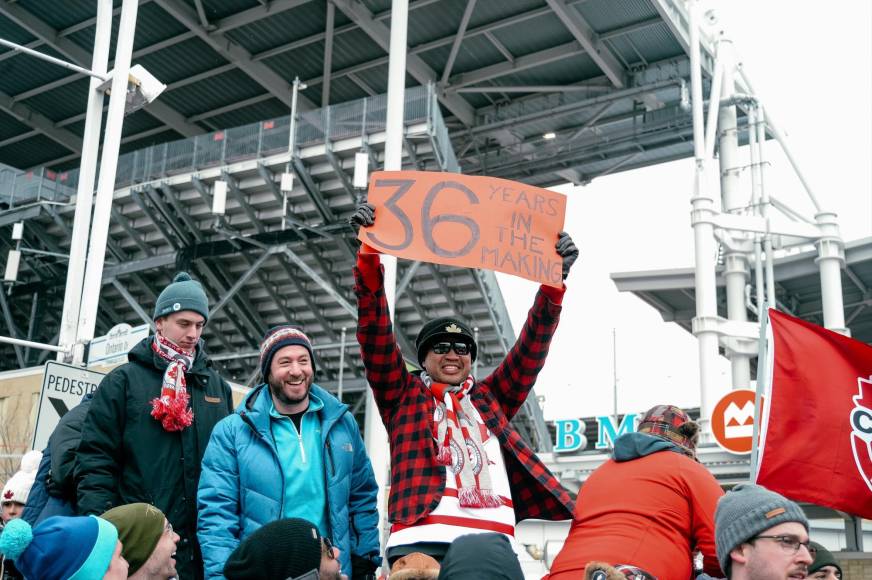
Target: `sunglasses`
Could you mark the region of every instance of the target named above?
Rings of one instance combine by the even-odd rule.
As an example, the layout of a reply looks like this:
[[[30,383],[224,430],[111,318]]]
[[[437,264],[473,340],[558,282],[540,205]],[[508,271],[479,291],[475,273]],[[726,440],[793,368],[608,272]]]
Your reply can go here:
[[[439,342],[432,345],[432,351],[436,354],[442,355],[447,353],[453,349],[456,354],[462,356],[470,354],[472,346],[464,342]]]
[[[325,551],[325,555],[331,560],[335,559],[334,545],[330,539],[326,537],[322,537],[323,546]]]

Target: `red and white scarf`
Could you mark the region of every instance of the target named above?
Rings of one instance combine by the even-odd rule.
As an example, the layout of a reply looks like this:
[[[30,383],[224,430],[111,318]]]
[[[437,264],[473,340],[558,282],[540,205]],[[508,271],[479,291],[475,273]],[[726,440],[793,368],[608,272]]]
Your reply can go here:
[[[195,351],[185,351],[168,339],[156,333],[151,349],[161,358],[169,362],[163,377],[160,397],[151,400],[152,408],[151,415],[160,422],[165,430],[171,432],[180,431],[191,425],[194,417],[193,412],[188,406],[190,397],[187,392],[185,373],[193,366]]]
[[[433,382],[431,377],[426,373],[422,373],[421,378],[433,394],[436,407],[434,415],[434,432],[437,451],[437,464],[447,466],[449,473],[454,473],[460,506],[471,508],[490,508],[502,505],[499,495],[493,492],[487,457],[482,441],[481,433],[475,418],[477,414],[468,395],[474,383],[474,379],[470,376],[460,385],[451,385]]]

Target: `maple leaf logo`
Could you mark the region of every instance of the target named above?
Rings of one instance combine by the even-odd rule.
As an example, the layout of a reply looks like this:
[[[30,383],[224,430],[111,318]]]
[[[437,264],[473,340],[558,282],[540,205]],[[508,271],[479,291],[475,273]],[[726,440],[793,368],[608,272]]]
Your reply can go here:
[[[859,395],[853,397],[853,400],[858,407],[864,407],[868,409],[872,409],[872,376],[868,379],[858,378]]]
[[[12,490],[7,490],[4,494],[4,499],[9,500],[13,497],[14,494]]]
[[[463,332],[461,328],[455,323],[453,323],[450,325],[445,327],[445,331],[449,333],[461,333]]]
[[[848,417],[852,428],[851,437],[852,449],[856,466],[868,487],[872,492],[872,376],[867,379],[858,377],[859,395],[853,397],[855,406]]]

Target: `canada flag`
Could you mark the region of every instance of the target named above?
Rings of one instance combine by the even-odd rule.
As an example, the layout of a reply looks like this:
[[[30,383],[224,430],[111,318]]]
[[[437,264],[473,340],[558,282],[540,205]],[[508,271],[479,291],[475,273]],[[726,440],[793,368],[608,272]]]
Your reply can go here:
[[[872,346],[771,309],[769,315],[771,333],[767,368],[772,369],[766,390],[767,404],[763,411],[756,482],[793,499],[829,507],[867,518],[872,518]]]

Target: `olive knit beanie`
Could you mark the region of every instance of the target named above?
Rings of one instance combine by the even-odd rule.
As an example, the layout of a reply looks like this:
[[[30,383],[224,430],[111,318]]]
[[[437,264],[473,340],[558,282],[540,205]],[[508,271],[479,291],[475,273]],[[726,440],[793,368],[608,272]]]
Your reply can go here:
[[[117,507],[103,513],[100,517],[112,523],[116,528],[123,546],[122,555],[129,564],[128,575],[132,576],[148,560],[158,543],[164,531],[166,518],[162,511],[147,503],[134,503]]]
[[[808,572],[809,576],[826,566],[833,566],[842,574],[843,572],[832,553],[819,543],[811,541],[809,545],[816,550],[815,556],[813,562],[808,567]]]
[[[154,311],[153,320],[176,312],[188,310],[200,314],[208,321],[209,311],[209,304],[208,299],[200,283],[192,279],[187,272],[178,272],[171,283],[159,294]]]

